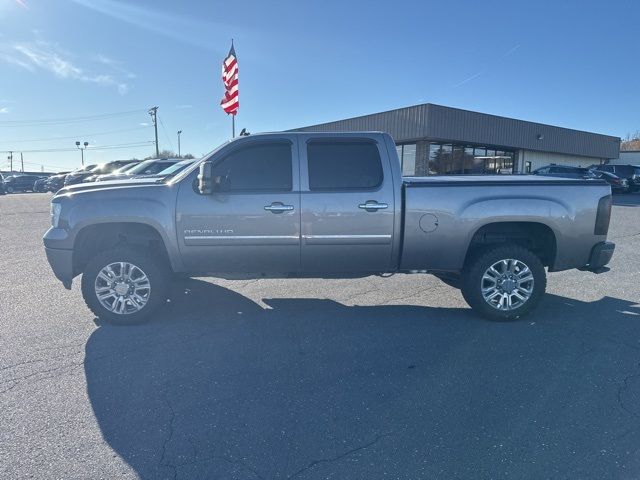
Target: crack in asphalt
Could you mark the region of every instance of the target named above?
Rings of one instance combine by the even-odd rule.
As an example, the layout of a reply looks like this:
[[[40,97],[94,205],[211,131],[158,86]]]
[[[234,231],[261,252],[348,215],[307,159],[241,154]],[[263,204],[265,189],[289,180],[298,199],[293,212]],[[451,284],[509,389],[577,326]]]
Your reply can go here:
[[[2,394],[7,392],[24,381],[40,375],[63,370],[60,374],[50,375],[44,376],[35,380],[31,385],[49,379],[64,375],[66,370],[77,368],[103,359],[117,356],[122,357],[131,354],[138,354],[144,350],[144,348],[139,347],[125,350],[111,350],[101,355],[96,355],[92,357],[83,359],[82,361],[69,363],[44,370],[40,370],[24,375],[7,379],[0,380],[0,386],[15,382],[15,385],[0,392]],[[176,344],[189,342],[200,337],[197,335],[187,335],[182,337],[181,343],[174,339],[167,340],[165,343],[171,343]],[[23,362],[21,363],[26,363],[30,362],[35,363],[69,357],[82,354],[82,350],[70,354],[53,357],[48,359]],[[19,363],[14,366],[19,366]]]
[[[169,467],[172,471],[174,480],[177,478],[177,467],[170,463],[165,462],[165,459],[167,446],[173,437],[174,431],[174,423],[176,415],[174,410],[166,395],[166,391],[163,398],[168,408],[170,413],[169,426],[169,433],[162,446],[161,456],[158,464],[162,467]]]
[[[187,466],[195,465],[200,463],[204,463],[208,462],[212,460],[220,460],[230,464],[234,466],[239,466],[248,471],[252,473],[260,480],[266,480],[266,477],[262,476],[259,472],[252,467],[241,460],[220,455],[211,455],[206,457],[187,462],[176,464],[175,465],[176,468]]]
[[[297,477],[303,474],[307,471],[311,469],[320,464],[327,463],[332,463],[340,460],[355,453],[371,447],[383,438],[391,435],[391,433],[378,434],[375,439],[367,443],[355,448],[349,450],[335,457],[316,460],[312,461],[304,467],[295,472],[286,478],[291,479]]]
[[[622,396],[624,392],[628,388],[628,384],[630,380],[640,377],[640,373],[628,374],[624,379],[622,383],[619,387],[617,393],[617,400],[619,407],[630,415],[635,416],[633,417],[638,417],[638,414],[628,409],[623,400]],[[636,369],[640,368],[640,363],[637,363]]]

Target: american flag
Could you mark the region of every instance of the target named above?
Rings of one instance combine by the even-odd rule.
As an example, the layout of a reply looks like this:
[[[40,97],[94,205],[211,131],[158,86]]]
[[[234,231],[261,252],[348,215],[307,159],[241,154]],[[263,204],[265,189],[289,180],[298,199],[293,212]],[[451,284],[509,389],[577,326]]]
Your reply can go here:
[[[224,60],[222,64],[222,79],[225,89],[225,95],[221,101],[221,105],[223,109],[227,114],[236,115],[238,111],[239,107],[238,66],[238,65],[233,43],[232,44],[228,55]]]

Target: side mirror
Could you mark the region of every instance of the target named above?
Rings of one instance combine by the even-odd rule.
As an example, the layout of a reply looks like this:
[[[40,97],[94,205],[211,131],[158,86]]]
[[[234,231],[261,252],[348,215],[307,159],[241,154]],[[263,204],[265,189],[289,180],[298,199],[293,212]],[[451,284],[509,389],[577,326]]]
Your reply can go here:
[[[201,195],[211,195],[213,191],[212,168],[212,162],[208,161],[205,161],[200,164],[199,168],[198,183],[198,189]]]

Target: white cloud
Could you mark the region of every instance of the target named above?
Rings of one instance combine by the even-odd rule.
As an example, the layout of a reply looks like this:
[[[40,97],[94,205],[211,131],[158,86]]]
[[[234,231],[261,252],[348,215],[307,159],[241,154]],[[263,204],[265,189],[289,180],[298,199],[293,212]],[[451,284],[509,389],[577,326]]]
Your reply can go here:
[[[10,112],[10,109],[7,107],[0,107],[0,114],[6,114]]]
[[[105,73],[88,73],[85,68],[79,66],[73,62],[70,55],[61,51],[55,46],[42,40],[32,42],[5,44],[0,44],[0,61],[5,63],[12,64],[32,72],[39,70],[47,71],[59,78],[76,80],[87,83],[91,83],[101,86],[115,88],[120,95],[126,94],[129,89],[128,84],[121,79],[122,75],[130,79],[132,74],[119,67],[115,68],[115,63],[110,67],[111,72]],[[105,61],[97,60],[104,65],[109,66]],[[102,56],[103,60],[108,58]]]

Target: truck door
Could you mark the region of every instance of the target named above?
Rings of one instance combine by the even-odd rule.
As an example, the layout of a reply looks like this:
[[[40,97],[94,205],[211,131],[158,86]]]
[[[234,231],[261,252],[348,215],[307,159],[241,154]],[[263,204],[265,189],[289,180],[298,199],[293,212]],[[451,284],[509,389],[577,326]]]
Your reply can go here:
[[[314,272],[383,272],[391,269],[394,222],[394,185],[386,151],[382,137],[378,141],[372,138],[317,136],[300,136],[302,237],[301,262],[303,271]]]
[[[190,182],[183,182],[178,195],[177,214],[177,234],[183,260],[187,269],[192,272],[259,272],[282,273],[299,271],[300,265],[300,210],[299,169],[296,136],[287,134],[267,139],[263,138],[250,139],[234,142],[230,148],[224,149],[214,161],[212,169],[215,186],[212,195],[201,195]]]

